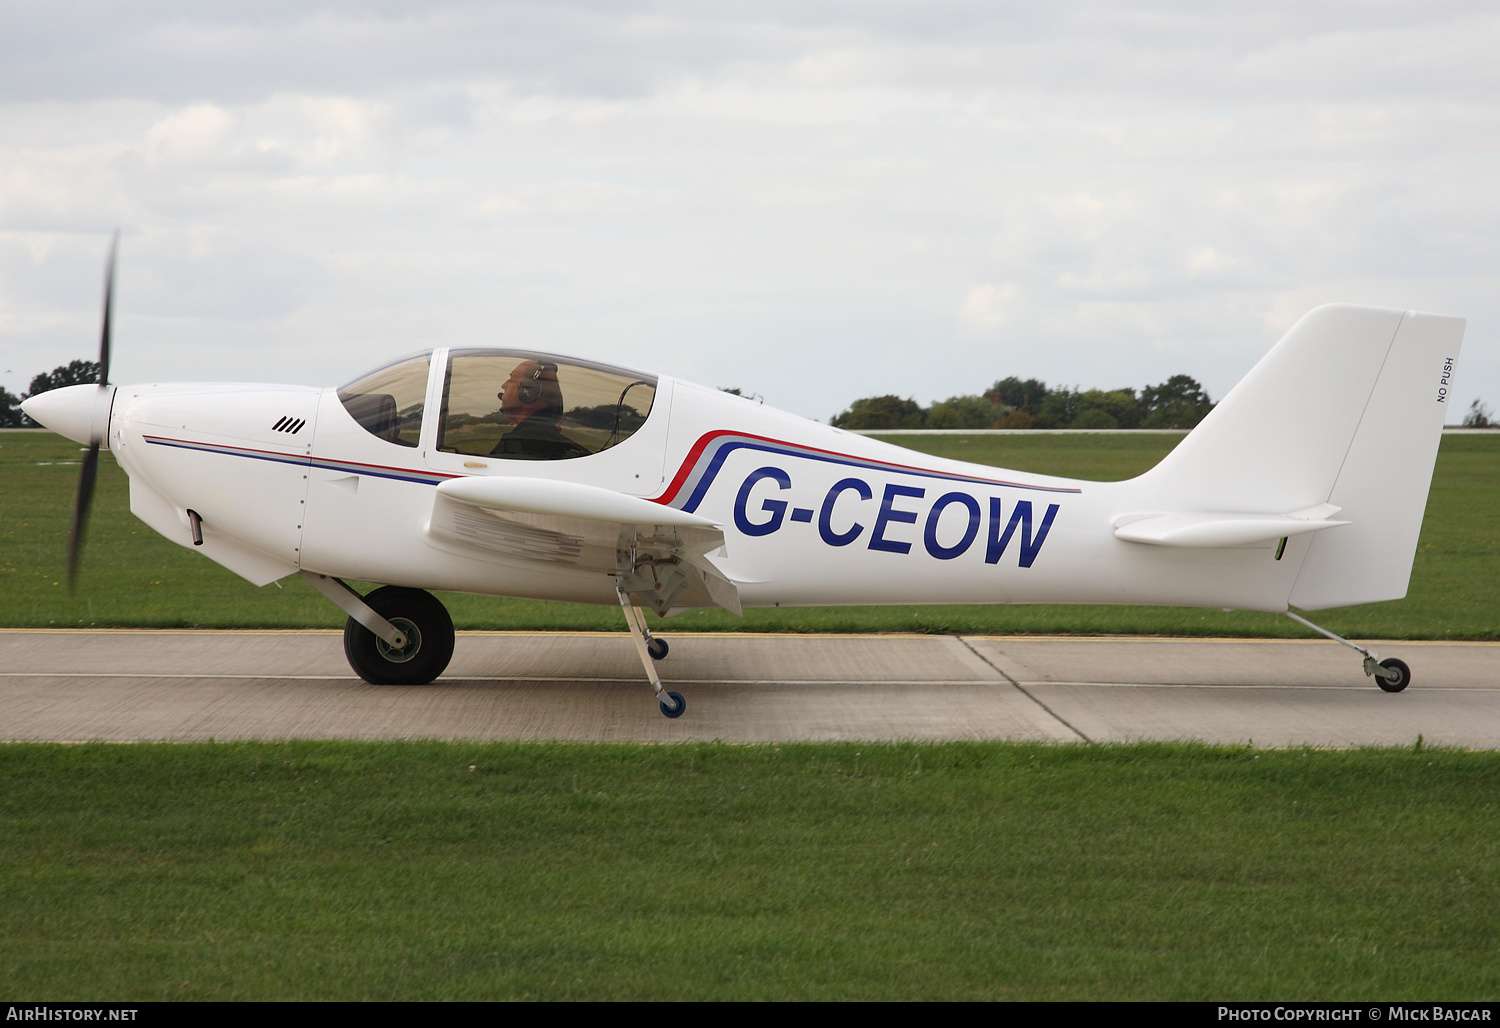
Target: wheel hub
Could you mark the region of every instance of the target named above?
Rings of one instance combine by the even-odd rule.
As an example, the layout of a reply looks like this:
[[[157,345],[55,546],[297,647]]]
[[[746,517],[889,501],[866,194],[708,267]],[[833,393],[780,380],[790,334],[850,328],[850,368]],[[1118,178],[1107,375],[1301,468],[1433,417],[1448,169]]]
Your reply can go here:
[[[377,637],[376,643],[378,652],[384,659],[393,663],[405,663],[417,655],[421,646],[421,633],[415,624],[407,618],[393,617],[387,620],[406,636],[406,645],[399,648],[394,647]]]

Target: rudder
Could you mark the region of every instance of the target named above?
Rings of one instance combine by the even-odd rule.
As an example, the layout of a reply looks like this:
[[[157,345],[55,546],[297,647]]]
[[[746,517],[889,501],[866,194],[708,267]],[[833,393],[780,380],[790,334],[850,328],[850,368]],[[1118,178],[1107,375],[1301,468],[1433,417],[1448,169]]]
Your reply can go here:
[[[1288,602],[1307,610],[1402,598],[1406,594],[1464,331],[1464,319],[1411,312],[1405,312],[1327,501],[1341,508],[1340,517],[1351,521],[1347,526],[1318,534],[1312,543]]]

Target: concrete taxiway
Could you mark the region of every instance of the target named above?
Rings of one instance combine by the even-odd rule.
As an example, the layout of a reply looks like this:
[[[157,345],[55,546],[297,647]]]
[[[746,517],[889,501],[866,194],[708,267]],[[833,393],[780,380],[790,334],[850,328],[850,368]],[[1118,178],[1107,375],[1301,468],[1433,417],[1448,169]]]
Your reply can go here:
[[[1362,673],[1357,653],[1327,641],[881,635],[668,634],[672,654],[659,665],[663,681],[688,698],[686,716],[672,721],[658,713],[628,637],[621,634],[462,633],[446,676],[425,687],[370,686],[352,677],[338,632],[0,631],[0,740],[203,740],[299,738],[660,741],[925,740],[1001,739],[1063,742],[1157,740],[1321,746],[1410,745],[1420,734],[1428,745],[1500,749],[1500,643],[1369,642],[1381,656],[1399,656],[1412,667],[1413,683],[1405,693],[1385,694]]]

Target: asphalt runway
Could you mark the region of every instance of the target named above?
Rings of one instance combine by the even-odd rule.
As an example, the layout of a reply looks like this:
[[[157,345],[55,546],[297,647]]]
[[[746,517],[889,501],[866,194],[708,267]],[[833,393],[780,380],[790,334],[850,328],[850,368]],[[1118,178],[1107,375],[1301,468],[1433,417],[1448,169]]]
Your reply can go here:
[[[673,650],[658,667],[666,686],[687,696],[685,716],[672,721],[660,715],[626,634],[460,633],[453,663],[437,683],[419,687],[372,686],[355,679],[345,662],[339,632],[0,630],[0,739],[86,741],[329,738],[394,739],[666,741],[923,740],[1009,739],[1066,742],[1185,740],[1277,746],[1411,745],[1420,733],[1426,745],[1490,749],[1500,747],[1500,643],[1379,642],[1366,645],[1410,664],[1414,682],[1403,694],[1385,694],[1364,675],[1356,652],[1327,641],[881,635],[666,634]]]

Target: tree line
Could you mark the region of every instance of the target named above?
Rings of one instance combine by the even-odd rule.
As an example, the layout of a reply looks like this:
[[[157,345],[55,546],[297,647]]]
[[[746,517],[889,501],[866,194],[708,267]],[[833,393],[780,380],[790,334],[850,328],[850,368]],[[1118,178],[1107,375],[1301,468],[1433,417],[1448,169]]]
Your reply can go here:
[[[889,395],[855,400],[850,407],[830,420],[833,426],[848,429],[930,428],[935,429],[1151,429],[1194,428],[1215,406],[1199,382],[1187,375],[1174,375],[1165,382],[1140,389],[1124,388],[1110,390],[1051,387],[1037,379],[1021,379],[1013,376],[997,381],[983,394],[956,396],[923,407],[911,400]]]
[[[16,396],[0,385],[0,427],[34,427],[35,423],[25,416],[20,407],[21,402],[30,397],[47,391],[72,385],[98,383],[100,366],[96,361],[75,360],[67,364],[33,377],[26,393]]]

